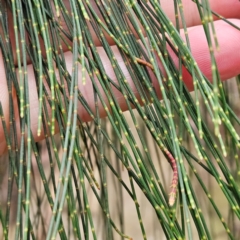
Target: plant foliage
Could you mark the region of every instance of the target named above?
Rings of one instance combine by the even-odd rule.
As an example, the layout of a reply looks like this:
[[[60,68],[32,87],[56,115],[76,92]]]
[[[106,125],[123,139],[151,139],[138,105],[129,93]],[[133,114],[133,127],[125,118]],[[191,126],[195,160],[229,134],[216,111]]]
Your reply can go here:
[[[147,0],[77,1],[10,0],[1,2],[0,9],[1,34],[0,41],[9,92],[9,129],[6,123],[0,102],[0,113],[8,149],[7,158],[9,165],[6,173],[9,180],[4,187],[7,192],[5,203],[17,202],[16,215],[11,222],[12,210],[10,203],[0,208],[0,219],[3,238],[8,239],[11,233],[17,239],[102,239],[135,238],[126,231],[125,214],[128,203],[123,196],[127,196],[128,201],[134,203],[137,217],[132,223],[140,226],[142,238],[146,240],[151,233],[147,232],[143,215],[145,206],[150,211],[154,211],[154,227],[167,239],[214,239],[210,216],[210,212],[221,225],[218,232],[224,231],[230,239],[237,239],[236,226],[240,219],[239,156],[239,127],[240,121],[237,115],[237,108],[232,105],[228,93],[228,84],[222,84],[212,49],[218,47],[217,39],[212,18],[213,14],[207,0],[194,1],[198,8],[209,47],[211,57],[213,81],[209,81],[199,68],[191,53],[191,48],[187,33],[181,0],[174,0],[176,17],[174,26],[161,7],[161,1]],[[44,134],[45,138],[41,144],[37,143],[33,136],[31,126],[31,109],[29,81],[36,81],[39,102],[38,121],[38,135]],[[93,39],[92,31],[96,35],[112,68],[114,78],[108,74],[102,60],[102,54]],[[183,67],[193,76],[194,94],[190,94],[183,81]],[[10,18],[12,18],[16,50],[16,63],[14,60],[13,43],[10,38]],[[72,54],[72,64],[70,70],[63,51],[64,45]],[[124,97],[125,110],[128,110],[128,115],[124,114],[117,97],[119,91]],[[219,206],[213,190],[218,189],[219,195],[225,202],[224,207]],[[113,51],[113,42],[121,54],[123,62],[119,62]],[[33,67],[35,79],[28,79],[29,60]],[[123,64],[134,84],[130,85],[122,69]],[[185,41],[180,35],[180,21],[185,29]],[[94,104],[85,95],[86,88],[90,91]],[[15,114],[17,107],[19,111],[19,132]],[[98,217],[94,212],[96,205],[100,208]],[[239,88],[239,76],[233,84]],[[141,204],[140,194],[144,195],[145,202]],[[49,221],[44,212],[43,207],[48,211]],[[173,60],[174,55],[178,57],[178,63]],[[55,137],[56,128],[59,133],[59,138]],[[40,195],[38,187],[44,189]],[[158,84],[153,84],[153,76]]]

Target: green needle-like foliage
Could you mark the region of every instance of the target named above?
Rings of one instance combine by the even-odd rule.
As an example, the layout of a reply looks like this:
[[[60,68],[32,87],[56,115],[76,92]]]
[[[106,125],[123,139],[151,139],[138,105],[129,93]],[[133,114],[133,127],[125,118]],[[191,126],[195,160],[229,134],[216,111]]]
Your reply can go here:
[[[99,0],[95,1],[63,0],[44,1],[40,0],[0,0],[0,46],[4,61],[9,97],[9,119],[5,119],[2,103],[0,101],[0,116],[7,148],[0,163],[0,196],[0,239],[136,239],[219,239],[220,234],[229,239],[239,239],[240,209],[240,165],[239,106],[234,106],[230,93],[234,85],[236,95],[240,90],[240,77],[223,84],[217,67],[214,50],[219,48],[213,21],[213,14],[239,30],[234,24],[212,11],[207,0],[194,1],[198,9],[209,48],[212,72],[212,84],[204,75],[193,57],[181,0],[173,0],[176,16],[175,27],[163,11],[160,1],[148,0]],[[37,135],[45,135],[43,142],[37,142],[31,124],[30,82],[35,81],[39,100]],[[183,68],[187,69],[193,78],[194,94],[189,92],[183,81]],[[122,62],[114,55],[113,43],[121,54]],[[71,51],[71,68],[63,49]],[[31,62],[35,77],[30,80],[28,72]],[[129,224],[140,227],[138,233],[132,232]],[[102,47],[100,51],[93,37],[93,31]],[[110,74],[103,62],[103,56],[109,62]],[[119,91],[124,98],[124,110],[119,100]],[[131,85],[123,69],[123,64],[132,80]],[[180,34],[180,21],[185,34],[185,41]],[[10,31],[14,31],[14,39],[10,38]],[[178,63],[173,58],[174,54],[178,57]],[[154,226],[149,230],[150,221]],[[5,184],[4,175],[8,180]]]

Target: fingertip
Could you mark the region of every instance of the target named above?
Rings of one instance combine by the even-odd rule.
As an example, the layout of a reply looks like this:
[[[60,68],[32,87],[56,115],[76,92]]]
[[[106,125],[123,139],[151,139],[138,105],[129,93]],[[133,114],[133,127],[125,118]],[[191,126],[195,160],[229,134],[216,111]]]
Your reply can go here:
[[[240,31],[221,20],[214,23],[216,33],[219,46],[219,48],[217,49],[214,42],[212,41],[216,63],[220,76],[221,80],[224,81],[233,77],[240,74]],[[196,26],[188,29],[188,34],[190,42],[191,48],[191,52],[199,68],[206,77],[211,81],[213,77],[212,76],[212,62],[210,53],[209,46],[204,30],[202,26]],[[192,76],[184,67],[183,72],[183,78],[186,84],[191,91],[192,87]],[[229,20],[236,25],[240,27],[240,20],[236,19]]]
[[[8,91],[6,77],[3,59],[2,51],[0,49],[0,101],[2,106],[5,122],[8,129],[9,125],[9,120],[8,122],[9,116],[9,110],[8,112],[9,102]],[[2,119],[0,119],[0,157],[6,149],[6,142],[3,127],[2,123]]]

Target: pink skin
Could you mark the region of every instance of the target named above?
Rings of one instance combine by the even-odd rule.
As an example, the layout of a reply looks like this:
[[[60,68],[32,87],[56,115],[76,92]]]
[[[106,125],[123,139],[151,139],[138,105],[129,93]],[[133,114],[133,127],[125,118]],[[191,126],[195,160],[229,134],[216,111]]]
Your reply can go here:
[[[222,81],[240,74],[240,31],[239,31],[220,20],[215,22],[215,26],[219,43],[220,50],[215,52],[218,67]],[[191,44],[192,53],[199,67],[209,80],[211,80],[211,64],[209,52],[204,32],[201,25],[199,27],[200,22],[195,4],[190,0],[184,0],[183,4],[186,16],[186,20],[188,28],[189,37]],[[237,0],[211,0],[210,2],[213,10],[228,18],[237,25],[240,26],[240,13],[240,2]],[[31,123],[31,127],[35,140],[39,141],[44,138],[43,133],[41,136],[37,136],[37,130],[38,100],[37,93],[32,66],[28,65],[28,74],[30,94]],[[8,109],[9,103],[7,86],[6,82],[4,66],[1,51],[0,53],[0,100],[2,104],[7,126],[9,128],[9,114]],[[82,85],[81,79],[79,82],[79,87],[81,90],[83,95],[87,100],[90,106],[94,109],[94,102],[93,93],[91,89],[91,83],[88,77],[86,85]],[[112,49],[119,64],[126,77],[127,80],[139,99],[139,96],[121,57],[115,45],[113,45]],[[116,81],[116,77],[104,52],[101,46],[99,46],[98,50],[107,73],[109,77]],[[168,15],[174,22],[174,13],[172,5],[172,1],[165,0],[160,2],[164,10]],[[0,123],[0,156],[7,150],[1,122]],[[193,89],[191,76],[189,74],[186,69],[183,69],[183,78],[190,91]],[[127,110],[127,105],[121,93],[116,90],[115,95],[123,111]],[[90,118],[86,111],[79,106],[79,116],[85,121],[89,121]],[[68,69],[71,73],[72,63],[71,53],[67,52],[65,54]],[[158,83],[152,73],[154,88],[159,89]],[[104,109],[100,105],[100,113],[103,118],[106,114]],[[15,115],[17,124],[19,125],[19,115],[16,111]],[[173,53],[173,58],[176,64],[178,60],[177,57]],[[99,41],[95,38],[96,45],[100,45]],[[66,46],[63,46],[64,50],[67,51]],[[13,39],[13,34],[9,36]],[[159,91],[159,97],[161,97],[160,90]],[[161,68],[161,63],[159,63],[159,67]],[[109,38],[109,42],[113,43]],[[15,100],[14,104],[17,105]]]

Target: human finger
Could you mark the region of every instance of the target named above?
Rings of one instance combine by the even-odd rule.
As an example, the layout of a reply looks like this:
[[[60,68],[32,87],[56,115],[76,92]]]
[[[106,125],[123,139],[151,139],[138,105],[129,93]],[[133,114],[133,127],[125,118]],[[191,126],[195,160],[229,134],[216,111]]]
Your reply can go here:
[[[212,10],[226,18],[240,18],[240,2],[237,0],[209,0],[210,5]],[[184,13],[184,20],[187,27],[193,26],[201,24],[201,21],[196,3],[191,0],[182,0],[182,9]],[[163,11],[175,25],[175,16],[176,14],[174,8],[174,1],[165,0],[161,0],[160,3]],[[8,18],[10,38],[12,42],[13,52],[15,64],[17,64],[16,49],[14,32],[13,25],[14,27],[13,20],[13,16],[10,10],[8,13]],[[95,32],[92,26],[91,21],[87,23],[90,32],[93,38],[93,43],[94,41],[95,46],[101,46],[101,42]],[[90,1],[90,2],[100,19],[104,22],[104,18],[101,16],[101,12],[97,6],[96,1]],[[60,23],[64,31],[69,31],[67,24],[62,16]],[[65,44],[64,42],[61,42],[61,47],[64,52],[69,50],[70,41],[66,39],[69,45]],[[71,11],[70,7],[69,0],[64,0],[65,7],[69,15]],[[108,41],[111,45],[115,44],[114,40],[105,32],[105,36]],[[44,43],[40,38],[40,42],[42,46],[42,51],[43,57],[45,54],[44,47]],[[53,10],[56,14],[56,10],[54,6],[54,2],[52,2]],[[180,25],[182,28],[182,21],[179,13]],[[135,32],[134,28],[130,23],[131,31]],[[55,17],[58,22],[59,22],[56,15]],[[30,63],[30,59],[28,59],[28,63]],[[215,16],[214,19],[218,19]],[[0,33],[1,31],[1,25],[0,27]]]
[[[209,4],[213,12],[215,12],[225,18],[240,18],[240,2],[237,0],[209,0]],[[182,2],[178,5],[182,8],[184,19],[180,19],[182,18],[179,12],[178,15],[181,29],[183,26],[183,20],[185,23],[186,27],[196,26],[201,24],[201,19],[199,15],[199,11],[197,5],[194,1],[190,0],[182,0]],[[174,1],[164,0],[160,0],[160,4],[163,11],[173,24],[176,24],[176,13],[174,7]],[[89,28],[94,41],[95,45],[101,46],[101,42],[93,29],[90,23],[88,23]],[[91,1],[91,2],[99,17],[104,23],[104,19],[101,15],[97,7],[95,1]],[[107,34],[105,33],[106,38],[111,45],[115,44],[114,40]],[[134,33],[135,31],[134,26],[129,25]],[[215,20],[219,19],[217,16],[213,15],[213,19]],[[151,6],[150,1],[149,1],[148,5]]]

